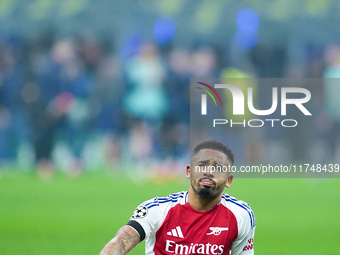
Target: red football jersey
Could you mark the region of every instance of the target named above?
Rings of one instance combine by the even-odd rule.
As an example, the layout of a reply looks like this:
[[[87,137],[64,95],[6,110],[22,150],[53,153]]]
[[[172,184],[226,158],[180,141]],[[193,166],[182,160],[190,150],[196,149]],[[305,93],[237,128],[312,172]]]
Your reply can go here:
[[[255,229],[255,218],[252,210],[247,203],[238,200],[232,197],[227,194],[223,194],[221,201],[215,207],[208,211],[204,212],[194,210],[190,205],[187,198],[189,192],[181,192],[160,198],[158,197],[147,201],[138,206],[127,225],[132,226],[140,235],[141,241],[145,239],[145,254],[184,254],[233,254],[254,254],[253,244]]]

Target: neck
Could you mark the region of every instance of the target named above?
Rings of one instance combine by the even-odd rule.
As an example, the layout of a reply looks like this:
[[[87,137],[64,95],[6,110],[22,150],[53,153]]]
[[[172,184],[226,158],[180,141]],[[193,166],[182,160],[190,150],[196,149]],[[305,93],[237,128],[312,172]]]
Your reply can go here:
[[[201,198],[193,189],[190,185],[188,195],[188,201],[190,205],[194,210],[199,211],[208,211],[218,204],[221,199],[222,195],[222,193],[218,196],[216,198],[212,199]]]

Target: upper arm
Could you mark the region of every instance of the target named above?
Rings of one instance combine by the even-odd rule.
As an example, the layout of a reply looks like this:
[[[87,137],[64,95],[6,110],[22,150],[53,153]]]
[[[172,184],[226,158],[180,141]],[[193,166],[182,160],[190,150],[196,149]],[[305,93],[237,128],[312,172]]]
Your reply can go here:
[[[121,228],[118,231],[114,238],[108,242],[100,253],[100,255],[119,255],[126,254],[137,245],[140,241],[140,237],[136,230],[130,226],[126,225]]]
[[[105,246],[100,255],[119,255],[128,253],[131,249],[135,247],[138,243],[146,238],[150,237],[158,227],[159,211],[159,207],[154,205],[158,205],[158,200],[156,198],[147,201],[138,206],[132,215],[129,222],[119,230],[114,238]]]

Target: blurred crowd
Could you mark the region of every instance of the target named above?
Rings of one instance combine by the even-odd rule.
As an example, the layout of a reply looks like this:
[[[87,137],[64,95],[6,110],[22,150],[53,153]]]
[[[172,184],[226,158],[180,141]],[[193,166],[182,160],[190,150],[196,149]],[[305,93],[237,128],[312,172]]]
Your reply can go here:
[[[307,51],[301,65],[297,67],[290,64],[287,58],[287,49],[281,46],[259,44],[251,50],[233,57],[234,45],[221,49],[203,43],[187,48],[172,46],[162,46],[150,41],[130,41],[116,49],[111,41],[88,35],[57,38],[48,34],[26,39],[12,36],[0,38],[0,165],[17,163],[45,169],[59,168],[77,171],[82,171],[87,168],[106,167],[110,169],[117,169],[124,164],[138,166],[146,165],[152,162],[188,162],[189,152],[190,98],[189,93],[190,77],[219,77],[223,71],[236,74],[246,73],[255,77],[340,77],[340,48],[335,44]],[[315,95],[320,102],[330,102],[328,114],[320,115],[331,127],[324,132],[338,133],[340,120],[339,111],[339,100],[332,97],[340,95],[340,87],[325,83]],[[333,135],[331,139],[336,146],[338,137]],[[319,130],[326,128],[322,125]]]
[[[179,50],[174,50],[167,56],[161,55],[156,45],[146,42],[130,47],[119,58],[112,50],[109,42],[89,36],[54,39],[48,36],[41,36],[28,41],[14,37],[1,39],[0,48],[0,163],[11,164],[18,160],[29,161],[43,168],[52,168],[56,162],[63,167],[81,169],[95,161],[105,163],[112,167],[117,166],[122,161],[142,164],[153,159],[169,159],[177,160],[187,153],[189,121],[189,78],[192,70],[189,53]]]

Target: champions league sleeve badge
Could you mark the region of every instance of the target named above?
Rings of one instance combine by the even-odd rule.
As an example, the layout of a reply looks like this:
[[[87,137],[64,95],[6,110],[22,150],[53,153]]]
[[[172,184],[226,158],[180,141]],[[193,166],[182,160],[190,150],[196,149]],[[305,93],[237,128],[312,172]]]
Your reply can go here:
[[[148,211],[148,209],[144,206],[140,205],[142,206],[138,206],[132,215],[132,218],[138,219],[139,218],[143,218],[147,215]]]

